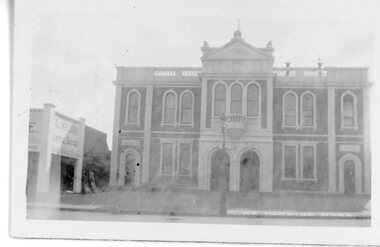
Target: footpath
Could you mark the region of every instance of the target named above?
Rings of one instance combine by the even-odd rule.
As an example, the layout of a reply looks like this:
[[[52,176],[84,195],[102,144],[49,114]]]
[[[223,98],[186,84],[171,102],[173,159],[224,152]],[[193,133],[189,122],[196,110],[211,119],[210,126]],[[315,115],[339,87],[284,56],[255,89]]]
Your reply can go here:
[[[199,216],[219,216],[221,197],[221,192],[197,191],[169,190],[154,191],[148,190],[114,190],[103,193],[93,194],[66,194],[61,196],[60,203],[50,204],[51,203],[31,202],[28,203],[28,208],[59,210],[83,212],[98,212],[118,214],[156,215]],[[276,192],[274,193],[250,193],[245,195],[229,192],[226,196],[226,200],[227,216],[240,217],[273,218],[311,218],[370,219],[370,197],[366,195],[358,195],[354,196],[344,195],[339,195],[287,193]]]

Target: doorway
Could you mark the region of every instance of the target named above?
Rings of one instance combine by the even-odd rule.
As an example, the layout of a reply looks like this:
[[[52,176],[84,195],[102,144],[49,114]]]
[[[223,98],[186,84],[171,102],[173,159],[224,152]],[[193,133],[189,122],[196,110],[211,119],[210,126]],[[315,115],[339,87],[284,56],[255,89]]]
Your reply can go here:
[[[215,151],[214,152],[211,157],[211,170],[210,189],[213,190],[217,191],[221,191],[226,188],[228,191],[229,187],[229,183],[230,163],[230,157],[227,152],[220,149],[219,149]]]

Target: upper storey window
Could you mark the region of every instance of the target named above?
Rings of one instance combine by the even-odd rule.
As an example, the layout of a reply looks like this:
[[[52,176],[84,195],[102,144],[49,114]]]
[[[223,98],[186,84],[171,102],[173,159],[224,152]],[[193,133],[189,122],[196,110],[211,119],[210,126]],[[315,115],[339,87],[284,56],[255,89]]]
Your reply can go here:
[[[357,112],[356,107],[357,109],[356,102],[356,98],[354,94],[350,92],[347,92],[342,95],[341,103],[342,107],[341,126],[343,128],[357,128]]]
[[[234,84],[231,88],[231,106],[230,113],[233,114],[242,114],[242,86],[238,84]]]
[[[301,119],[302,119],[301,125],[304,127],[314,127],[316,126],[315,119],[315,96],[310,92],[305,92],[301,97],[302,104],[302,109],[301,113],[302,115]]]
[[[283,100],[283,126],[297,126],[297,117],[298,113],[297,112],[297,95],[293,92],[289,92],[285,94]]]
[[[163,122],[165,124],[175,124],[176,120],[176,107],[177,95],[172,91],[167,91],[169,92],[165,93],[164,98]]]
[[[220,83],[220,84],[217,85],[214,90],[215,90],[214,94],[215,98],[214,103],[214,115],[219,115],[219,116],[226,112],[226,87],[225,85]]]
[[[283,116],[282,127],[287,127],[316,128],[316,99],[315,95],[311,92],[307,91],[302,94],[300,98],[301,100],[300,105],[298,102],[299,99],[297,94],[293,91],[289,91],[284,94],[283,99],[283,113],[282,111]],[[300,113],[300,119],[299,116],[299,111]]]
[[[129,124],[139,124],[140,103],[141,94],[140,96],[140,92],[134,89],[128,93],[127,98],[127,106],[126,123]]]
[[[193,99],[193,95],[191,92],[187,92],[185,91],[181,96],[181,119],[181,124],[189,124],[187,125],[193,124],[193,106],[194,102]]]
[[[259,116],[259,95],[260,95],[258,86],[254,84],[250,84],[247,89],[247,116]]]

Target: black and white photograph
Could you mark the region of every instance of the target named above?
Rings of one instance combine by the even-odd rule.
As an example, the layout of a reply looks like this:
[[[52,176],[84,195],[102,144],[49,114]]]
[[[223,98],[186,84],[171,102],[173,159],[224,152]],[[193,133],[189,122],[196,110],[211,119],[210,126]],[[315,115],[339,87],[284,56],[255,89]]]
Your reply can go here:
[[[294,0],[245,1],[125,0],[18,0],[14,5],[12,76],[12,101],[10,234],[16,237],[213,242],[320,244],[374,244],[379,226],[377,218],[379,184],[376,148],[376,79],[376,15],[379,9],[375,1],[335,0],[308,1]]]

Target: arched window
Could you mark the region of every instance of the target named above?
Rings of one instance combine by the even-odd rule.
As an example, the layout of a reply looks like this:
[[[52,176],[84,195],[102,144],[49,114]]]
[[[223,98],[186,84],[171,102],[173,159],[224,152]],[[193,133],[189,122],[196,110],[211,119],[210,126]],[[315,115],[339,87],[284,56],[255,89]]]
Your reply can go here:
[[[302,103],[302,126],[314,126],[315,124],[315,118],[314,113],[315,115],[314,108],[314,96],[310,93],[305,93],[302,97],[301,99]]]
[[[193,95],[189,92],[184,92],[186,93],[182,94],[181,101],[181,124],[192,124],[193,122]]]
[[[214,90],[215,91],[214,96],[214,115],[221,115],[224,113],[226,113],[226,89],[225,85],[220,83],[220,84],[217,85]]]
[[[135,124],[139,124],[139,120],[140,102],[140,95],[138,91],[134,89],[135,90],[130,91],[127,96],[127,110],[126,123]]]
[[[290,93],[286,93],[284,97],[283,108],[283,126],[296,126],[297,124],[297,97],[295,93],[289,92]]]
[[[238,84],[234,84],[231,88],[231,106],[230,113],[233,114],[242,114],[242,87]]]
[[[259,116],[259,109],[260,105],[259,102],[260,98],[259,97],[259,88],[258,86],[254,84],[250,84],[247,89],[247,116]]]
[[[353,128],[357,127],[356,110],[356,100],[353,94],[348,92],[349,93],[345,93],[342,97],[342,127],[345,128]]]
[[[164,104],[164,123],[167,124],[175,124],[176,118],[176,95],[172,92],[170,92],[165,95]]]

